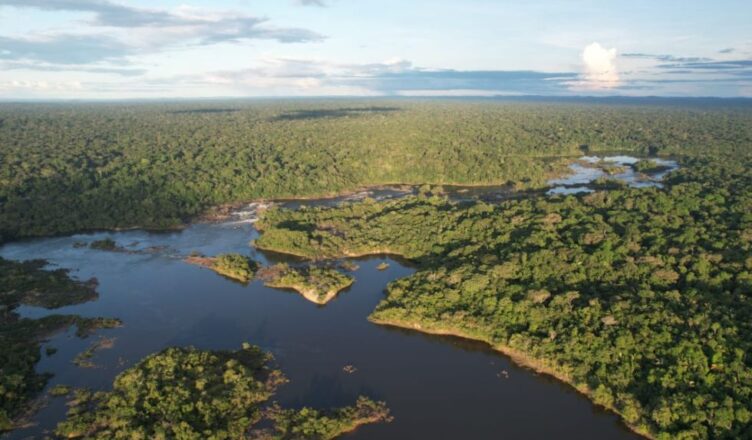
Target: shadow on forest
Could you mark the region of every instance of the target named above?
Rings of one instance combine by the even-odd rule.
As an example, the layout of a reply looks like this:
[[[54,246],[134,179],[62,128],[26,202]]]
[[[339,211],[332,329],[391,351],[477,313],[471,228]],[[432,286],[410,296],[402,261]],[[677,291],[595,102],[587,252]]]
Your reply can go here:
[[[239,109],[227,108],[199,108],[197,109],[193,109],[179,110],[169,111],[168,114],[204,114],[227,113],[234,113],[239,111]]]
[[[399,107],[374,106],[369,107],[350,107],[334,109],[293,110],[285,112],[270,119],[272,121],[280,121],[303,120],[346,117],[351,116],[357,116],[372,113],[387,113],[399,111]]]

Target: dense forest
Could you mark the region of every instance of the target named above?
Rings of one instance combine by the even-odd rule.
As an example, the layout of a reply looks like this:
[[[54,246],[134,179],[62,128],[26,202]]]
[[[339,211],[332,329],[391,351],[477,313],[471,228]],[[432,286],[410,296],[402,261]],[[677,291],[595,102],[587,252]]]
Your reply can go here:
[[[148,228],[172,228],[216,205],[260,198],[318,195],[354,189],[360,186],[389,183],[450,184],[512,183],[520,187],[541,186],[550,175],[562,169],[562,156],[574,156],[586,151],[625,151],[671,155],[735,154],[745,152],[752,140],[752,109],[746,105],[688,101],[679,107],[668,100],[646,105],[623,103],[394,100],[262,101],[185,102],[181,103],[83,104],[5,104],[0,106],[0,242],[24,237],[66,233],[88,229],[141,227]]]
[[[451,203],[435,189],[418,196],[381,202],[371,200],[332,208],[309,208],[296,211],[276,208],[265,211],[258,225],[264,231],[256,246],[319,260],[376,253],[397,253],[417,262],[417,273],[390,283],[386,297],[370,316],[371,321],[430,332],[454,334],[485,341],[527,365],[558,377],[617,413],[639,433],[662,439],[752,438],[752,286],[752,162],[749,152],[732,157],[720,154],[713,158],[685,159],[686,167],[669,175],[664,188],[617,189],[576,196],[541,196],[505,201],[497,205],[480,202]]]
[[[241,349],[234,351],[209,351],[192,348],[170,348],[147,357],[115,378],[112,390],[93,393],[87,390],[75,390],[71,400],[67,418],[58,425],[55,433],[62,438],[111,439],[207,439],[226,440],[247,438],[273,440],[297,439],[330,440],[363,424],[389,420],[389,412],[384,403],[360,397],[353,406],[325,412],[306,407],[299,409],[285,409],[269,402],[279,386],[287,382],[282,372],[273,367],[271,355],[250,344],[244,344]]]
[[[752,438],[752,302],[752,108],[748,104],[700,101],[552,102],[397,100],[302,100],[108,104],[6,104],[0,106],[0,242],[93,229],[174,228],[216,206],[258,199],[332,194],[370,185],[405,183],[424,185],[417,196],[382,202],[368,200],[333,208],[269,209],[261,216],[257,247],[322,260],[378,253],[396,253],[414,261],[418,271],[389,285],[388,294],[369,318],[374,322],[483,340],[524,364],[559,377],[618,414],[636,431],[660,439]],[[122,374],[109,392],[75,391],[69,418],[58,427],[58,435],[109,438],[113,436],[201,436],[210,431],[232,435],[262,419],[271,430],[258,433],[271,438],[332,437],[359,423],[389,418],[384,405],[363,398],[351,407],[325,413],[313,409],[289,410],[270,404],[258,369],[270,369],[259,350],[248,346],[236,352],[210,352],[178,347],[153,355]],[[33,370],[40,357],[41,339],[75,324],[83,337],[98,328],[120,325],[117,320],[52,315],[39,319],[21,318],[15,310],[21,303],[54,308],[96,299],[95,282],[74,281],[63,271],[45,271],[45,263],[0,261],[0,430],[10,429],[47,381]],[[591,194],[548,197],[537,191],[495,205],[478,201],[454,202],[442,196],[441,184],[508,184],[518,189],[539,188],[582,153],[615,152],[675,157],[683,165],[656,188],[628,188],[605,177],[594,185],[601,190]],[[277,266],[278,284],[306,291],[318,302],[353,282],[330,264],[317,262],[304,271]],[[198,262],[247,283],[255,276],[271,278],[245,256],[230,255]],[[146,423],[126,407],[149,398],[154,388],[171,391],[155,401],[149,419],[188,417],[190,426]],[[220,405],[222,414],[206,406],[205,387],[229,393],[250,405]],[[106,239],[90,243],[94,249],[118,251],[116,242]],[[660,164],[644,160],[635,166],[642,173],[656,172]],[[179,394],[191,402],[186,408],[169,399]],[[203,378],[206,370],[222,373]],[[71,393],[63,386],[54,393]]]

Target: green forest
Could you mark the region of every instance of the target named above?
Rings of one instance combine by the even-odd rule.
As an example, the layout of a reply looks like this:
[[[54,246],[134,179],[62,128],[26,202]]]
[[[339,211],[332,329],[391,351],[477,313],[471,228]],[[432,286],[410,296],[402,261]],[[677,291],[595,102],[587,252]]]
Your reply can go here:
[[[659,439],[735,439],[752,437],[752,298],[752,159],[747,155],[685,159],[686,167],[669,175],[664,188],[618,189],[577,196],[533,197],[506,201],[496,205],[480,202],[454,203],[429,191],[424,195],[383,202],[368,200],[335,208],[269,209],[258,223],[264,233],[256,243],[261,248],[319,260],[378,253],[399,254],[416,262],[417,273],[389,284],[387,295],[370,317],[373,322],[444,334],[454,334],[484,341],[522,363],[568,382],[599,404],[616,412],[637,432]]]
[[[213,206],[261,198],[321,195],[386,183],[447,184],[513,184],[521,188],[542,186],[551,175],[561,172],[564,159],[590,151],[621,151],[670,155],[745,154],[752,139],[752,110],[748,106],[696,101],[642,105],[575,102],[453,101],[383,100],[237,101],[178,103],[0,104],[0,241],[89,230],[139,227],[153,229],[175,228]]]
[[[234,351],[209,351],[192,348],[170,348],[147,357],[115,378],[112,391],[92,392],[80,389],[74,391],[66,420],[58,424],[56,434],[62,438],[111,439],[207,439],[224,440],[248,438],[274,440],[297,439],[330,440],[363,424],[389,420],[389,412],[384,403],[360,397],[353,406],[324,412],[306,407],[299,409],[284,409],[268,402],[286,379],[280,370],[274,368],[271,355],[250,344],[244,344],[241,349]]]
[[[381,202],[369,199],[332,208],[268,209],[261,214],[255,247],[312,259],[308,266],[276,266],[276,278],[239,253],[186,259],[248,284],[255,276],[272,285],[309,292],[311,301],[322,302],[354,282],[329,260],[373,254],[399,254],[415,263],[416,273],[393,282],[369,319],[375,323],[483,340],[520,363],[563,380],[619,416],[638,433],[657,439],[752,439],[752,300],[752,107],[733,102],[693,100],[624,101],[376,100],[315,100],[20,104],[0,104],[0,242],[94,230],[178,229],[213,208],[257,200],[332,195],[368,186],[399,183],[422,185],[418,195]],[[390,419],[385,404],[362,398],[349,407],[329,411],[283,408],[270,401],[283,378],[268,355],[248,345],[232,353],[173,347],[150,356],[123,372],[108,391],[53,389],[71,398],[69,417],[58,425],[57,436],[93,438],[233,438],[249,430],[260,438],[332,438],[361,424]],[[75,324],[81,337],[120,324],[117,319],[54,315],[38,319],[21,318],[16,309],[23,303],[52,309],[97,299],[96,280],[76,281],[65,270],[49,270],[45,261],[0,261],[0,431],[12,429],[49,379],[35,371],[44,339]],[[593,194],[544,196],[546,180],[567,173],[567,166],[582,155],[608,152],[673,158],[682,165],[657,187],[635,189],[605,177],[596,182]],[[522,191],[498,204],[447,199],[441,185],[503,184]],[[643,159],[633,167],[644,174],[661,170],[659,163]],[[120,251],[115,240],[92,241],[91,249]]]
[[[291,266],[286,263],[279,263],[272,266],[266,267],[259,271],[259,276],[264,280],[264,284],[269,287],[292,289],[297,291],[310,301],[319,304],[325,304],[331,300],[341,291],[353,284],[354,278],[343,273],[332,267],[322,267],[313,265],[306,267],[299,267]]]

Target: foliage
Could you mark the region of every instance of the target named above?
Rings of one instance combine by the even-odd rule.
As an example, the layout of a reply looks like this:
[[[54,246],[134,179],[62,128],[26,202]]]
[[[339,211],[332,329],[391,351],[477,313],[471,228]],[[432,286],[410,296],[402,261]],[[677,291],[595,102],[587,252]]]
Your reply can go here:
[[[55,397],[65,396],[69,394],[72,390],[72,388],[71,387],[66,385],[58,384],[49,389],[48,393],[52,396]]]
[[[637,162],[632,166],[636,172],[645,173],[655,173],[667,170],[669,167],[665,165],[659,163],[654,160],[648,159],[644,159]]]
[[[92,360],[96,352],[103,349],[109,349],[113,347],[115,339],[113,338],[108,338],[102,337],[96,341],[92,342],[88,348],[74,357],[73,363],[79,367],[84,368],[94,368],[97,366]]]
[[[109,251],[113,251],[118,249],[117,243],[113,240],[109,238],[104,238],[106,239],[97,240],[90,243],[89,246],[92,249],[102,250]]]
[[[294,267],[284,263],[279,263],[271,267],[264,268],[260,274],[266,286],[277,288],[290,288],[299,292],[312,302],[323,304],[334,298],[340,291],[348,287],[354,282],[354,278],[344,274],[332,267],[325,267],[312,265],[304,267]]]
[[[246,256],[234,253],[232,254],[225,254],[219,255],[213,259],[211,268],[221,274],[239,281],[246,283],[253,279],[258,266],[255,262]]]
[[[283,409],[275,405],[267,411],[267,417],[274,422],[274,432],[268,438],[281,440],[294,439],[304,439],[319,440],[335,438],[354,429],[363,424],[385,421],[390,421],[389,411],[384,402],[377,402],[361,396],[357,400],[355,406],[343,408],[327,413],[307,407],[297,410]]]
[[[752,137],[752,113],[748,106],[719,102],[665,100],[660,104],[625,105],[578,102],[454,101],[379,100],[375,101],[276,101],[245,101],[187,103],[71,104],[4,104],[0,106],[0,242],[25,237],[124,227],[171,228],[215,205],[260,198],[320,195],[383,183],[488,184],[516,183],[517,187],[542,186],[548,176],[562,169],[562,156],[577,156],[584,150],[691,155],[744,154]]]
[[[254,346],[245,343],[242,349],[235,351],[206,351],[193,348],[170,348],[146,358],[122,373],[115,379],[112,390],[93,393],[81,390],[77,391],[66,420],[60,423],[56,430],[57,435],[70,438],[115,439],[177,438],[182,439],[224,439],[257,438],[269,432],[262,420],[269,419],[278,438],[330,439],[361,424],[385,420],[389,413],[384,404],[360,398],[355,407],[337,410],[329,415],[307,408],[300,410],[285,410],[274,404],[268,412],[262,408],[273,395],[278,386],[286,381],[281,372],[270,367],[271,356]]]
[[[13,420],[25,411],[28,403],[46,384],[49,375],[35,373],[34,367],[40,358],[40,341],[52,334],[76,324],[78,336],[85,337],[98,328],[110,328],[120,325],[119,320],[98,318],[84,318],[73,315],[51,315],[38,319],[20,318],[15,310],[21,303],[48,308],[55,308],[96,299],[95,281],[79,282],[68,277],[67,271],[61,269],[50,271],[42,270],[47,263],[41,260],[14,262],[0,258],[0,348],[0,431],[9,430],[15,426]]]
[[[98,296],[96,292],[97,280],[93,279],[84,283],[71,279],[66,269],[48,270],[43,269],[48,263],[44,260],[32,260],[20,262],[11,261],[0,258],[0,303],[5,306],[15,308],[19,303],[52,309],[93,300]]]
[[[415,197],[377,203],[370,201],[337,207],[291,211],[277,208],[266,211],[259,222],[264,234],[256,243],[263,248],[314,258],[345,256],[390,251],[413,259],[419,267],[413,275],[390,283],[387,296],[371,315],[372,321],[484,340],[517,359],[563,379],[589,395],[596,402],[613,410],[638,431],[662,439],[746,438],[752,436],[752,334],[752,163],[748,155],[687,160],[687,167],[670,175],[663,188],[617,189],[578,196],[534,197],[498,203],[453,203],[437,197]]]
[[[236,352],[211,352],[188,348],[170,348],[160,353],[149,356],[133,367],[120,374],[115,380],[112,391],[92,394],[86,399],[78,399],[70,411],[67,420],[58,425],[57,434],[62,436],[110,439],[117,438],[240,438],[249,426],[261,418],[258,404],[268,399],[282,379],[280,372],[267,368],[268,356],[255,347],[247,346]]]

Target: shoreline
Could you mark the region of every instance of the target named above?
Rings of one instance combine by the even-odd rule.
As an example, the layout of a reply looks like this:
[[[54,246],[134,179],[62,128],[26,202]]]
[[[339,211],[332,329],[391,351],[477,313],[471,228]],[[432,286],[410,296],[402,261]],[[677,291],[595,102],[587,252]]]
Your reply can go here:
[[[419,183],[397,182],[389,182],[361,185],[354,188],[311,195],[294,195],[274,197],[262,197],[249,200],[222,204],[208,208],[205,212],[194,217],[187,225],[193,222],[222,222],[231,216],[231,211],[238,209],[245,205],[256,203],[262,204],[267,203],[301,202],[314,200],[318,201],[331,200],[343,197],[352,196],[363,192],[383,190],[405,191],[406,195],[415,193],[416,189],[423,185],[450,188],[456,192],[481,188],[504,187],[508,193],[504,198],[513,199],[535,195],[544,194],[547,190],[556,186],[573,187],[582,186],[578,184],[528,186],[518,189],[507,180],[475,183],[448,183],[426,182]],[[575,155],[542,156],[535,159],[571,159],[567,164],[560,164],[562,168],[557,172],[547,173],[546,181],[564,177],[570,173],[568,166],[574,163],[578,163],[581,157],[591,155],[599,156],[624,154],[640,159],[651,159],[655,158],[679,161],[681,157],[673,156],[642,156],[634,152],[615,150],[617,151],[597,151]],[[648,173],[655,174],[672,170],[669,166],[667,169]]]
[[[380,319],[373,316],[374,310],[366,319],[373,324],[410,330],[433,335],[457,337],[486,344],[489,348],[507,357],[517,365],[551,377],[570,387],[587,398],[591,404],[607,410],[616,416],[620,422],[629,430],[650,440],[657,439],[652,433],[635,425],[629,424],[624,418],[614,407],[606,406],[595,402],[592,395],[593,391],[586,386],[575,384],[569,376],[551,366],[549,362],[542,359],[536,359],[521,351],[502,344],[495,344],[480,336],[475,336],[459,329],[443,327],[436,324],[431,324],[396,320]],[[343,252],[336,256],[325,257],[321,259],[353,258],[381,255],[395,256],[413,261],[401,254],[393,252],[385,252],[381,249],[359,253]],[[259,248],[276,253],[311,259],[311,257],[296,254],[292,252]]]
[[[348,285],[333,289],[328,290],[323,297],[317,294],[316,289],[307,288],[298,284],[276,284],[272,281],[268,282],[263,282],[265,286],[276,289],[280,289],[291,290],[296,292],[305,298],[305,299],[318,305],[325,305],[338,296],[341,292],[350,287],[354,284],[354,278]]]
[[[307,254],[291,251],[293,250],[282,250],[258,245],[257,241],[253,241],[252,246],[256,249],[262,251],[281,255],[288,256],[314,261],[348,258],[352,258],[354,259],[375,256],[383,256],[394,257],[414,263],[415,262],[403,254],[386,248],[382,249],[372,250],[360,252],[344,252],[339,254],[318,256],[314,257]],[[257,228],[258,232],[263,232],[263,230]]]
[[[249,283],[252,279],[241,278],[233,275],[229,273],[223,271],[217,268],[214,264],[217,259],[216,257],[193,256],[189,256],[182,259],[183,262],[203,268],[208,269],[214,272],[219,275],[232,280],[238,282],[245,284]]]
[[[628,423],[613,407],[603,405],[595,402],[592,397],[592,390],[584,385],[577,385],[573,383],[570,377],[552,367],[548,362],[541,359],[532,358],[523,352],[502,344],[495,344],[482,337],[474,336],[461,330],[439,326],[435,324],[413,323],[407,321],[393,320],[374,318],[373,313],[366,318],[369,322],[379,325],[409,330],[437,336],[451,336],[486,344],[489,348],[509,358],[514,364],[554,378],[570,387],[587,398],[591,404],[607,410],[617,417],[620,422],[631,431],[650,440],[656,440],[655,436],[650,432]]]
[[[167,233],[181,231],[194,224],[209,223],[218,223],[229,218],[230,214],[221,211],[233,210],[252,203],[267,203],[333,199],[356,194],[364,191],[404,187],[414,188],[426,184],[434,186],[461,188],[475,188],[507,185],[508,181],[497,181],[478,183],[421,183],[387,182],[375,184],[360,185],[354,188],[308,195],[296,195],[272,197],[261,197],[217,204],[206,208],[200,213],[186,216],[180,222],[169,226],[157,227],[146,227],[139,225],[120,227],[103,227],[76,229],[72,231],[56,233],[25,236],[0,241],[0,247],[12,243],[20,243],[38,239],[65,237],[80,234],[91,234],[101,232],[121,232],[137,230],[154,233]],[[647,156],[636,151],[612,150],[603,150],[571,155],[525,156],[536,159],[561,159],[570,158],[574,160],[584,155],[597,155],[628,154],[638,158],[656,158],[678,160],[689,157],[685,155],[667,155]],[[510,198],[521,197],[545,190],[546,186],[510,190]],[[548,178],[562,177],[563,174]],[[509,157],[517,157],[515,154]]]
[[[525,188],[518,190],[509,185],[509,179],[504,180],[470,183],[424,182],[384,182],[372,184],[363,184],[352,188],[309,195],[286,195],[271,197],[261,197],[240,201],[224,203],[207,208],[204,212],[193,217],[187,224],[195,222],[220,222],[227,218],[231,215],[224,211],[230,211],[252,203],[276,203],[317,200],[330,200],[350,196],[369,191],[394,189],[399,191],[412,192],[417,188],[423,185],[458,188],[457,189],[510,186],[510,194],[518,193],[524,195],[529,191],[543,191],[547,186]],[[528,156],[534,159],[550,159],[554,160],[559,159],[575,158],[582,155],[568,155]],[[568,170],[562,169],[557,173],[549,173],[545,176],[547,180],[563,176]],[[513,155],[509,157],[518,157]]]

